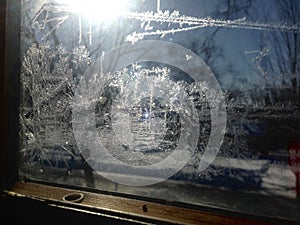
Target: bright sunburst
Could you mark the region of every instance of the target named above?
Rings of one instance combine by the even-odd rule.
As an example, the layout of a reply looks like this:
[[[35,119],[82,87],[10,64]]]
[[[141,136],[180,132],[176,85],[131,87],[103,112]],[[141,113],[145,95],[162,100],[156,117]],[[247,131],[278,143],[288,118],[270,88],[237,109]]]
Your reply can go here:
[[[73,11],[79,14],[92,20],[110,20],[116,18],[120,16],[126,12],[128,8],[128,1],[130,0],[59,0],[59,3],[65,4]]]

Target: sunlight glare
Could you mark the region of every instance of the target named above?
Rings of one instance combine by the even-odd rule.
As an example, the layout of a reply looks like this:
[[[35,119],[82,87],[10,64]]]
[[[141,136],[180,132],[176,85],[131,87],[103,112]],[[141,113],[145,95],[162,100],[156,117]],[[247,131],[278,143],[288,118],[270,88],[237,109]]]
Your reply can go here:
[[[128,0],[60,0],[59,2],[68,6],[73,11],[83,16],[92,20],[109,20],[114,19],[120,16],[126,12],[128,7]]]

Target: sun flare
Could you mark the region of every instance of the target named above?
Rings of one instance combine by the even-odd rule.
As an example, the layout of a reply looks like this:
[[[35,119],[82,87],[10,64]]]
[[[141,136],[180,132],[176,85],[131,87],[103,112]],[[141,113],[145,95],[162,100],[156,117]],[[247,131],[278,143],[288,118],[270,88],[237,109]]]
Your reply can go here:
[[[110,20],[118,17],[123,15],[128,9],[128,0],[60,0],[59,3],[67,5],[71,10],[83,16],[92,20]]]

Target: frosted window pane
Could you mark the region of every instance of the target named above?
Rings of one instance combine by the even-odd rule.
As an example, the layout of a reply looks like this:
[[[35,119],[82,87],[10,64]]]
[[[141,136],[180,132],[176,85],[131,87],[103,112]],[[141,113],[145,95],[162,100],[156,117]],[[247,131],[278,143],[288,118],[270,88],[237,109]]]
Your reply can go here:
[[[260,1],[256,0],[234,1],[165,0],[91,1],[70,1],[62,0],[44,1],[22,0],[21,47],[22,56],[20,118],[20,151],[22,158],[20,173],[32,179],[82,187],[113,191],[200,205],[205,205],[256,214],[299,220],[300,177],[299,92],[300,61],[299,18],[300,5],[299,1]]]

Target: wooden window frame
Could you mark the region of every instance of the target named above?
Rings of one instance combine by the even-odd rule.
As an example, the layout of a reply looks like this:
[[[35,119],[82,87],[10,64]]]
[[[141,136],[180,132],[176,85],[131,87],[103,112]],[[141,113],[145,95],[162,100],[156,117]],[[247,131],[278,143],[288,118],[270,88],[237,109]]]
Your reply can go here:
[[[0,79],[1,83],[0,90],[1,122],[0,124],[2,132],[0,156],[0,183],[1,191],[0,208],[3,220],[6,216],[11,221],[17,221],[22,218],[22,224],[37,224],[41,221],[36,214],[38,213],[42,216],[49,215],[43,219],[47,222],[60,222],[78,224],[86,221],[90,224],[98,224],[103,221],[107,224],[151,224],[227,224],[257,225],[262,224],[290,224],[290,222],[282,219],[255,216],[229,211],[204,207],[194,207],[190,205],[182,205],[169,202],[158,202],[150,198],[138,198],[123,194],[97,192],[86,189],[74,187],[60,186],[54,184],[23,180],[18,177],[18,164],[19,160],[18,153],[18,121],[20,58],[20,15],[21,0],[0,0]],[[81,202],[72,202],[63,200],[63,196],[76,192],[82,193],[84,197]]]

